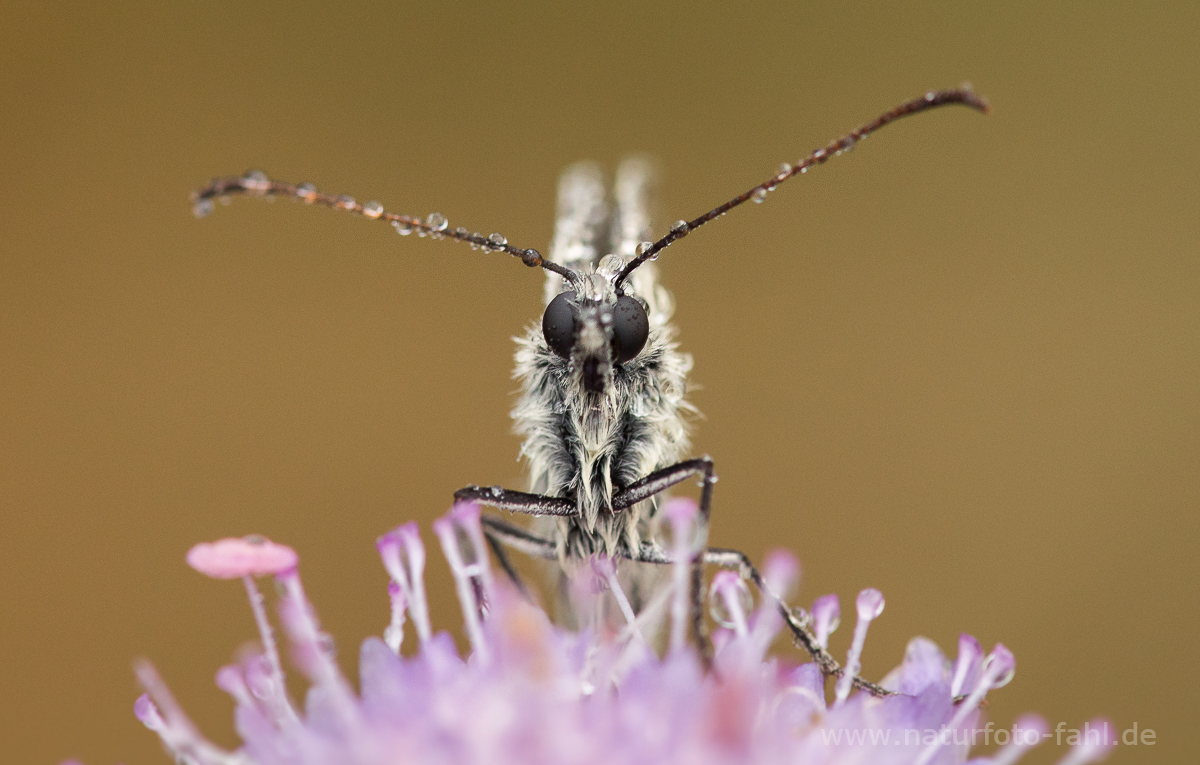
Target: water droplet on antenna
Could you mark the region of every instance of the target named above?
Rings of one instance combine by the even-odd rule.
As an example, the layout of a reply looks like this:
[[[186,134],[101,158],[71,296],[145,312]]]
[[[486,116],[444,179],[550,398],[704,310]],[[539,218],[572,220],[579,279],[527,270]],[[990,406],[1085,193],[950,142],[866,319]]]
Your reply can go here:
[[[302,183],[296,188],[296,196],[306,203],[310,204],[314,202],[319,192],[316,186],[311,183]]]
[[[372,219],[377,219],[383,214],[384,208],[382,204],[374,199],[364,204],[362,210],[362,214],[366,217]]]
[[[507,244],[507,240],[501,233],[491,233],[488,237],[488,241],[497,249],[503,248]]]
[[[432,212],[426,218],[426,224],[435,231],[440,232],[445,230],[448,226],[448,221],[445,215],[438,212]]]
[[[653,243],[648,241],[644,241],[639,243],[635,249],[635,254],[640,257],[653,247]]]
[[[624,260],[615,254],[606,254],[600,261],[596,268],[596,272],[607,280],[612,281],[624,267]]]
[[[683,220],[677,220],[671,227],[671,232],[682,235],[687,233],[689,229],[688,221]]]
[[[356,200],[351,196],[344,194],[337,196],[335,204],[338,209],[351,210],[355,208],[356,204]]]
[[[393,220],[391,224],[401,236],[406,236],[412,233],[413,228],[409,222],[401,220]]]
[[[766,199],[768,193],[767,189],[763,188],[758,188],[753,192],[752,197],[753,202],[760,204]]]
[[[243,176],[243,186],[247,191],[257,193],[264,193],[270,189],[270,181],[267,175],[263,172],[259,170],[248,170]]]

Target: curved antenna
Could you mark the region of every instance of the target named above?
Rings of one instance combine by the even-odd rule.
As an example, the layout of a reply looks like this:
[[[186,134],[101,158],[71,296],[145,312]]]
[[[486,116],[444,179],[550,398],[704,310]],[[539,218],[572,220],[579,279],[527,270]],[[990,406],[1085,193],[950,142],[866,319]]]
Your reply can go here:
[[[618,291],[633,271],[647,261],[655,259],[661,251],[690,232],[751,199],[760,202],[781,183],[794,176],[805,173],[808,169],[853,148],[857,142],[886,125],[900,118],[944,105],[961,104],[987,114],[989,110],[987,102],[976,94],[966,85],[957,89],[928,92],[922,97],[906,102],[823,147],[814,151],[795,165],[784,163],[775,175],[738,196],[691,221],[678,221],[665,236],[649,245],[639,245],[637,256],[620,272],[614,284]]]
[[[526,266],[539,267],[558,274],[571,283],[578,282],[578,275],[568,268],[544,259],[536,249],[521,249],[508,244],[506,238],[497,233],[484,236],[461,227],[449,231],[447,218],[439,213],[431,213],[425,220],[386,211],[381,203],[372,200],[361,205],[348,195],[335,196],[322,193],[313,185],[306,183],[297,185],[273,180],[260,171],[251,170],[241,177],[214,178],[207,186],[192,193],[193,211],[197,217],[205,217],[214,210],[213,199],[224,199],[233,194],[261,197],[285,197],[363,216],[368,219],[389,221],[404,236],[416,230],[420,236],[454,239],[488,251],[502,251],[519,258]]]

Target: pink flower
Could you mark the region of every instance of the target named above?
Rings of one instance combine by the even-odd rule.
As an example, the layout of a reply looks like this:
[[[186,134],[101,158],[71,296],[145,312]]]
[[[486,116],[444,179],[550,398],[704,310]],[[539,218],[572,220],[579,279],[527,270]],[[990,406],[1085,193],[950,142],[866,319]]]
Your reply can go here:
[[[243,577],[261,633],[262,652],[218,671],[217,684],[236,699],[236,725],[244,745],[232,753],[207,742],[187,717],[150,664],[141,662],[136,671],[147,692],[135,703],[135,713],[179,761],[207,765],[386,765],[397,763],[589,764],[594,763],[895,763],[937,765],[967,762],[972,743],[983,743],[979,705],[987,693],[1011,679],[1015,660],[1001,644],[985,656],[974,637],[962,636],[954,664],[928,639],[913,639],[902,662],[882,683],[897,695],[881,698],[850,691],[870,622],[884,610],[883,594],[865,589],[856,601],[857,622],[844,676],[828,700],[824,678],[815,664],[790,665],[765,653],[783,620],[770,601],[753,610],[744,581],[728,571],[714,577],[710,591],[717,627],[711,668],[686,640],[688,563],[675,564],[675,577],[641,613],[635,615],[620,588],[612,561],[596,559],[573,574],[572,595],[581,626],[576,632],[553,625],[543,611],[490,572],[476,506],[460,504],[433,526],[455,578],[472,652],[462,658],[448,634],[431,631],[423,582],[425,551],[414,523],[382,536],[377,546],[390,577],[391,619],[382,639],[369,637],[360,648],[360,693],[341,675],[301,585],[294,551],[264,540],[228,540],[192,548],[187,561],[210,577]],[[295,663],[310,684],[302,707],[289,699],[271,625],[254,577],[273,574],[280,590],[279,615]],[[1047,731],[1041,717],[1020,718],[1006,746],[984,762],[1013,763]],[[789,554],[775,553],[762,568],[769,590],[782,594],[793,584],[799,567]],[[1074,765],[1101,760],[1116,741],[1106,733],[1080,742],[1062,762]],[[838,601],[827,595],[813,605],[814,628],[823,645],[837,625]],[[691,539],[695,508],[675,500],[667,510],[678,540]],[[649,647],[655,625],[670,613],[670,646],[662,657]],[[587,614],[598,614],[613,598],[627,622],[617,627]],[[419,643],[409,657],[401,653],[407,619]]]

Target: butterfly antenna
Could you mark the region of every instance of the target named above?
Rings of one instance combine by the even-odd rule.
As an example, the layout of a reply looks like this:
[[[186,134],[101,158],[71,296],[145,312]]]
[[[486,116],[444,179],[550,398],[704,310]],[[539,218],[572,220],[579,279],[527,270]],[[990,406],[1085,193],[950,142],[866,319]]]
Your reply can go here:
[[[475,249],[502,251],[519,258],[526,266],[539,267],[558,274],[574,284],[579,278],[574,271],[551,261],[546,261],[536,249],[521,249],[508,244],[506,238],[497,232],[484,236],[477,232],[473,233],[462,227],[450,230],[445,216],[440,213],[432,213],[423,220],[411,216],[387,212],[381,203],[372,200],[361,205],[348,195],[331,195],[323,193],[310,183],[292,184],[273,180],[260,171],[253,170],[240,177],[215,178],[203,188],[192,193],[193,211],[197,217],[205,217],[214,210],[214,200],[227,201],[228,197],[237,194],[256,197],[282,197],[295,199],[311,205],[319,205],[356,214],[368,219],[388,221],[402,236],[413,233],[438,239],[448,238],[468,243]]]
[[[644,243],[638,247],[636,257],[627,264],[618,276],[614,285],[618,290],[634,270],[646,262],[655,259],[662,250],[701,226],[751,199],[760,202],[781,183],[797,175],[804,174],[812,166],[822,164],[832,157],[852,149],[859,141],[883,127],[903,117],[946,105],[961,104],[986,114],[989,110],[988,103],[966,85],[957,89],[928,92],[885,113],[845,135],[814,151],[794,165],[785,162],[775,175],[734,198],[691,221],[681,220],[675,223],[667,234],[653,243]]]

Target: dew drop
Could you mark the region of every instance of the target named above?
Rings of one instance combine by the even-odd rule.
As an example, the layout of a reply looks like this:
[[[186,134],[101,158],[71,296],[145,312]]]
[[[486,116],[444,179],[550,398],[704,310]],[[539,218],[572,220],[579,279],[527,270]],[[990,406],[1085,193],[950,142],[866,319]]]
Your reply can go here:
[[[438,212],[432,212],[426,218],[426,224],[434,230],[440,232],[445,230],[448,226],[448,220],[444,215]]]
[[[1005,673],[998,678],[991,688],[996,689],[1001,688],[1009,684],[1013,679],[1015,675],[1015,667],[1010,667]]]
[[[488,241],[497,249],[503,248],[507,244],[507,240],[501,233],[491,233],[488,237]]]
[[[931,102],[935,100],[937,94],[933,91],[928,91],[924,97],[927,102]]]
[[[384,213],[384,208],[382,204],[374,199],[364,204],[362,210],[362,214],[366,217],[372,219],[377,219]]]
[[[316,186],[311,183],[302,183],[297,187],[296,192],[297,197],[307,203],[312,203],[316,198],[319,192]]]
[[[540,252],[532,248],[528,248],[523,251],[521,257],[524,264],[530,267],[538,267],[543,261]]]
[[[495,498],[500,498],[503,494],[503,489],[499,486],[491,486],[489,490],[490,494]]]
[[[411,234],[413,229],[410,223],[400,220],[393,220],[391,224],[401,236],[406,236]]]
[[[205,198],[199,199],[193,204],[192,212],[196,218],[203,218],[214,212],[214,205],[211,199]]]
[[[265,173],[259,170],[248,170],[243,176],[243,186],[247,191],[261,193],[265,193],[270,188],[270,179]]]
[[[688,222],[684,220],[677,220],[671,227],[671,232],[681,235],[688,233],[689,227]]]
[[[458,237],[465,237],[469,236],[469,231],[464,227],[456,227],[454,234]]]
[[[635,254],[640,257],[653,247],[653,243],[648,241],[644,241],[639,243],[635,249]]]
[[[607,254],[602,258],[597,266],[596,272],[606,279],[611,281],[624,267],[624,260],[615,254]]]
[[[766,199],[768,193],[766,189],[762,188],[759,188],[754,191],[752,195],[752,199],[755,203],[760,204]]]
[[[753,598],[744,582],[734,574],[734,577],[722,580],[719,586],[709,588],[709,610],[714,621],[726,629],[735,629],[739,620],[731,610],[725,592],[732,589],[733,599],[741,610],[741,621],[744,625],[745,615],[753,609]]]
[[[356,200],[351,196],[344,194],[337,196],[335,205],[338,209],[351,210],[356,206]]]
[[[779,171],[778,175],[783,177],[792,173],[794,168],[792,164],[787,162],[780,163]],[[784,179],[780,177],[779,180]]]
[[[822,148],[815,151],[812,156],[813,156],[814,161],[823,162],[827,157],[828,153],[826,149]]]

